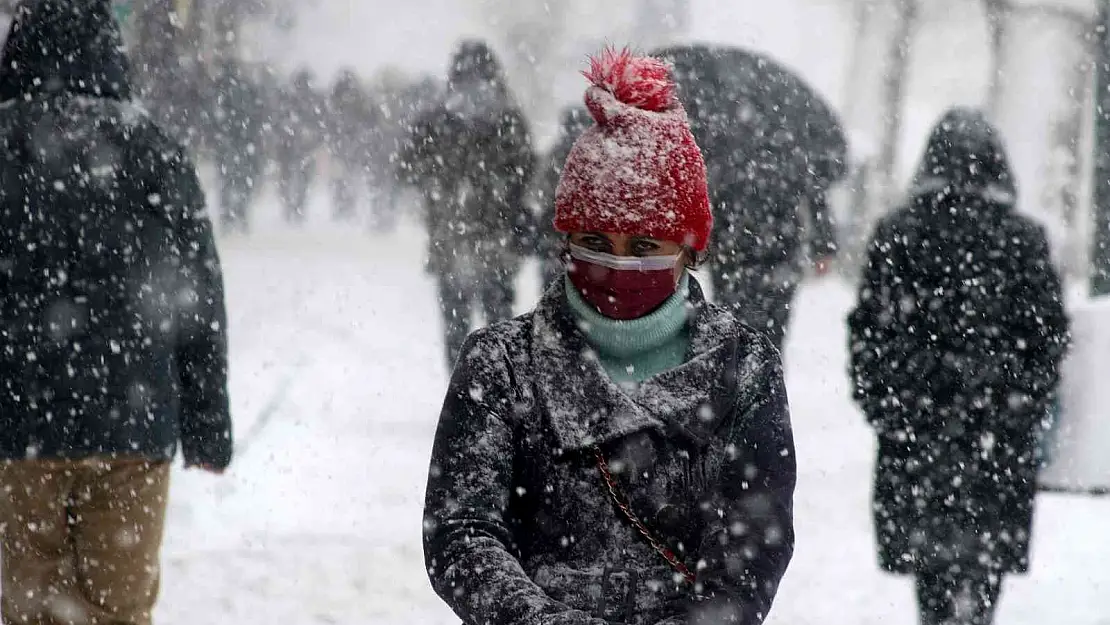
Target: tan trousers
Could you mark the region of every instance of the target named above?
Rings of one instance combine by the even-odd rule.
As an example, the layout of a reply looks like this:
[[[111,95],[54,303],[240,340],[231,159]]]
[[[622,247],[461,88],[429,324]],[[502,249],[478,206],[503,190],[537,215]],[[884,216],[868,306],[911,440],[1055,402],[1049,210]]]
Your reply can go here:
[[[149,625],[160,582],[159,552],[161,547],[171,465],[140,460],[95,459],[82,461],[32,460],[0,462],[0,534],[3,538],[0,613],[4,625]]]

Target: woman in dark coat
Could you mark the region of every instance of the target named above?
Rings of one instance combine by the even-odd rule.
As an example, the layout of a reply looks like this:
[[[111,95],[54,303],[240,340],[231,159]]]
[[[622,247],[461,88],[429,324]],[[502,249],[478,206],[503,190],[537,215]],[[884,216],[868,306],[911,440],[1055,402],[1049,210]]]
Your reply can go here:
[[[1027,572],[1036,480],[1035,444],[1057,383],[1059,366],[1068,344],[1068,328],[1059,280],[1051,262],[1044,229],[1015,211],[1016,188],[998,132],[977,112],[959,109],[949,112],[932,133],[908,205],[881,221],[873,238],[856,309],[850,315],[851,372],[856,399],[879,436],[873,511],[881,564],[890,572],[916,575],[921,623],[990,624],[1005,573]]]
[[[780,358],[768,340],[707,301],[687,270],[702,254],[712,230],[704,166],[665,66],[656,60],[609,52],[593,63],[586,100],[597,125],[584,133],[569,156],[556,197],[556,229],[567,234],[567,278],[552,286],[532,313],[476,332],[466,342],[446,397],[434,445],[425,506],[424,539],[427,569],[435,590],[466,624],[563,625],[730,623],[757,625],[766,617],[793,550],[792,501],[795,478],[795,459]]]

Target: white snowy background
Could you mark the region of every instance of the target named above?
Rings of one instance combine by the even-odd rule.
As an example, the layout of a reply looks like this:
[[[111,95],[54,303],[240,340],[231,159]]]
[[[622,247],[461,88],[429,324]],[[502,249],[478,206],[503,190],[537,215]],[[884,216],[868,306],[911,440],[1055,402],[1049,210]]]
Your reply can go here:
[[[269,190],[257,207],[259,223],[250,237],[221,239],[230,313],[232,396],[239,451],[230,473],[222,478],[186,472],[175,475],[164,557],[163,597],[156,616],[159,623],[439,625],[458,622],[432,592],[425,577],[420,539],[423,492],[429,451],[447,374],[442,365],[441,330],[433,283],[422,271],[425,236],[411,218],[393,236],[379,237],[325,222],[330,210],[322,187],[314,200],[307,230],[294,231],[279,223],[277,198]],[[801,291],[785,356],[800,470],[796,504],[797,550],[769,621],[773,625],[909,625],[915,622],[909,582],[877,572],[868,507],[873,441],[846,391],[844,317],[853,297],[852,287],[836,278],[806,284]],[[298,30],[280,41],[288,62],[308,62],[324,74],[348,63],[370,73],[386,62],[439,73],[458,35],[482,33],[485,26],[455,0],[317,0]],[[1007,582],[998,621],[999,625],[1110,625],[1110,500],[1071,495],[1044,495],[1039,499],[1032,574]],[[770,52],[799,70],[838,106],[847,98],[845,69],[850,39],[842,3],[798,0],[695,0],[693,31],[700,38],[739,43]],[[960,17],[961,1],[935,0],[936,10],[952,12],[945,26],[926,26],[924,47],[915,53],[905,132],[907,169],[933,120],[951,103],[978,104],[986,84],[980,27]],[[534,266],[521,279],[519,310],[528,309],[539,293]]]

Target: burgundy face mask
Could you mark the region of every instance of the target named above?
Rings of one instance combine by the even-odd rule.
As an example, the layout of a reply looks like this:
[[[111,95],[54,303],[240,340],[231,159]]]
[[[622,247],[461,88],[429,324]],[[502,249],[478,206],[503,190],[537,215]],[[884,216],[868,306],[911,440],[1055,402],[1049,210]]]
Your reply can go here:
[[[619,320],[629,320],[643,317],[661,306],[676,290],[675,268],[680,259],[679,255],[667,256],[625,257],[592,251],[572,244],[569,248],[570,260],[568,270],[569,279],[584,299],[604,316]]]

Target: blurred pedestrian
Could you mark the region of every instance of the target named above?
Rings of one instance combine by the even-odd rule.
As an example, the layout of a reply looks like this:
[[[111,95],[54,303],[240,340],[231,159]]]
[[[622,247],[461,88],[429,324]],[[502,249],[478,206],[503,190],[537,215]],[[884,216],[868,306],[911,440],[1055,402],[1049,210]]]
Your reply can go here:
[[[663,62],[610,51],[592,63],[586,100],[597,125],[583,133],[568,156],[555,199],[555,227],[563,234],[572,265],[530,314],[475,332],[466,342],[446,396],[432,453],[423,524],[426,569],[436,592],[465,623],[570,624],[584,625],[689,623],[755,625],[764,622],[793,551],[792,499],[795,480],[795,459],[780,357],[765,336],[739,323],[726,309],[707,303],[689,270],[704,256],[712,225],[704,163]]]
[[[371,130],[367,125],[371,115],[369,100],[359,77],[353,70],[348,69],[341,72],[332,88],[328,109],[328,141],[330,157],[333,210],[333,218],[338,221],[353,220],[360,214],[360,204],[364,198],[364,192],[369,186],[368,180],[369,138]]]
[[[231,462],[232,444],[227,392],[226,322],[220,266],[199,180],[185,150],[133,103],[128,64],[109,0],[39,0],[21,4],[0,55],[1,136],[7,151],[0,165],[0,296],[5,344],[0,353],[0,483],[5,498],[0,514],[3,623],[149,625],[159,587],[160,558],[171,463],[180,442],[187,465],[219,473]]]
[[[276,128],[276,152],[279,175],[279,184],[286,221],[300,225],[305,221],[308,193],[317,170],[317,154],[323,143],[324,134],[323,121],[323,98],[316,91],[312,74],[309,70],[299,70],[280,95]]]
[[[221,225],[229,231],[245,232],[249,230],[251,206],[261,185],[266,166],[264,126],[265,107],[262,92],[245,70],[241,62],[235,59],[223,59],[218,67],[213,87],[215,91],[212,102],[216,112],[214,121],[215,141],[214,148],[220,180]]]
[[[391,105],[394,95],[384,89],[371,95],[365,131],[367,135],[368,145],[366,167],[370,209],[370,230],[380,234],[395,231],[399,219],[401,187],[396,162],[406,131]]]
[[[765,55],[740,47],[704,44],[677,44],[660,49],[659,54],[672,63],[695,135],[704,152],[716,219],[709,268],[715,301],[730,307],[739,320],[769,335],[780,350],[784,347],[794,298],[809,264],[818,276],[827,273],[837,252],[835,229],[825,194],[843,175],[848,146],[839,119],[821,95],[795,72]]]
[[[854,396],[878,436],[873,512],[881,565],[888,571],[915,576],[920,620],[923,625],[990,625],[1006,574],[1028,571],[1040,432],[1051,405],[1069,335],[1060,282],[1053,267],[1044,229],[1015,211],[1016,185],[998,132],[975,110],[955,109],[947,113],[932,132],[907,205],[880,221],[873,237],[857,305],[849,317],[851,364]]]
[[[556,143],[544,158],[534,179],[533,199],[539,210],[532,239],[534,244],[530,247],[536,251],[541,263],[541,280],[545,287],[565,276],[565,262],[562,255],[565,250],[565,238],[554,230],[552,225],[555,217],[555,196],[563,166],[577,138],[593,123],[588,111],[584,106],[576,105],[564,109],[560,118],[560,133]]]
[[[532,222],[525,195],[536,163],[525,117],[511,95],[500,63],[487,43],[469,40],[460,45],[451,62],[446,100],[417,122],[404,161],[423,196],[429,241],[428,269],[437,279],[445,327],[447,363],[452,366],[471,327],[471,311],[480,307],[488,323],[511,317],[515,294],[515,282]]]

